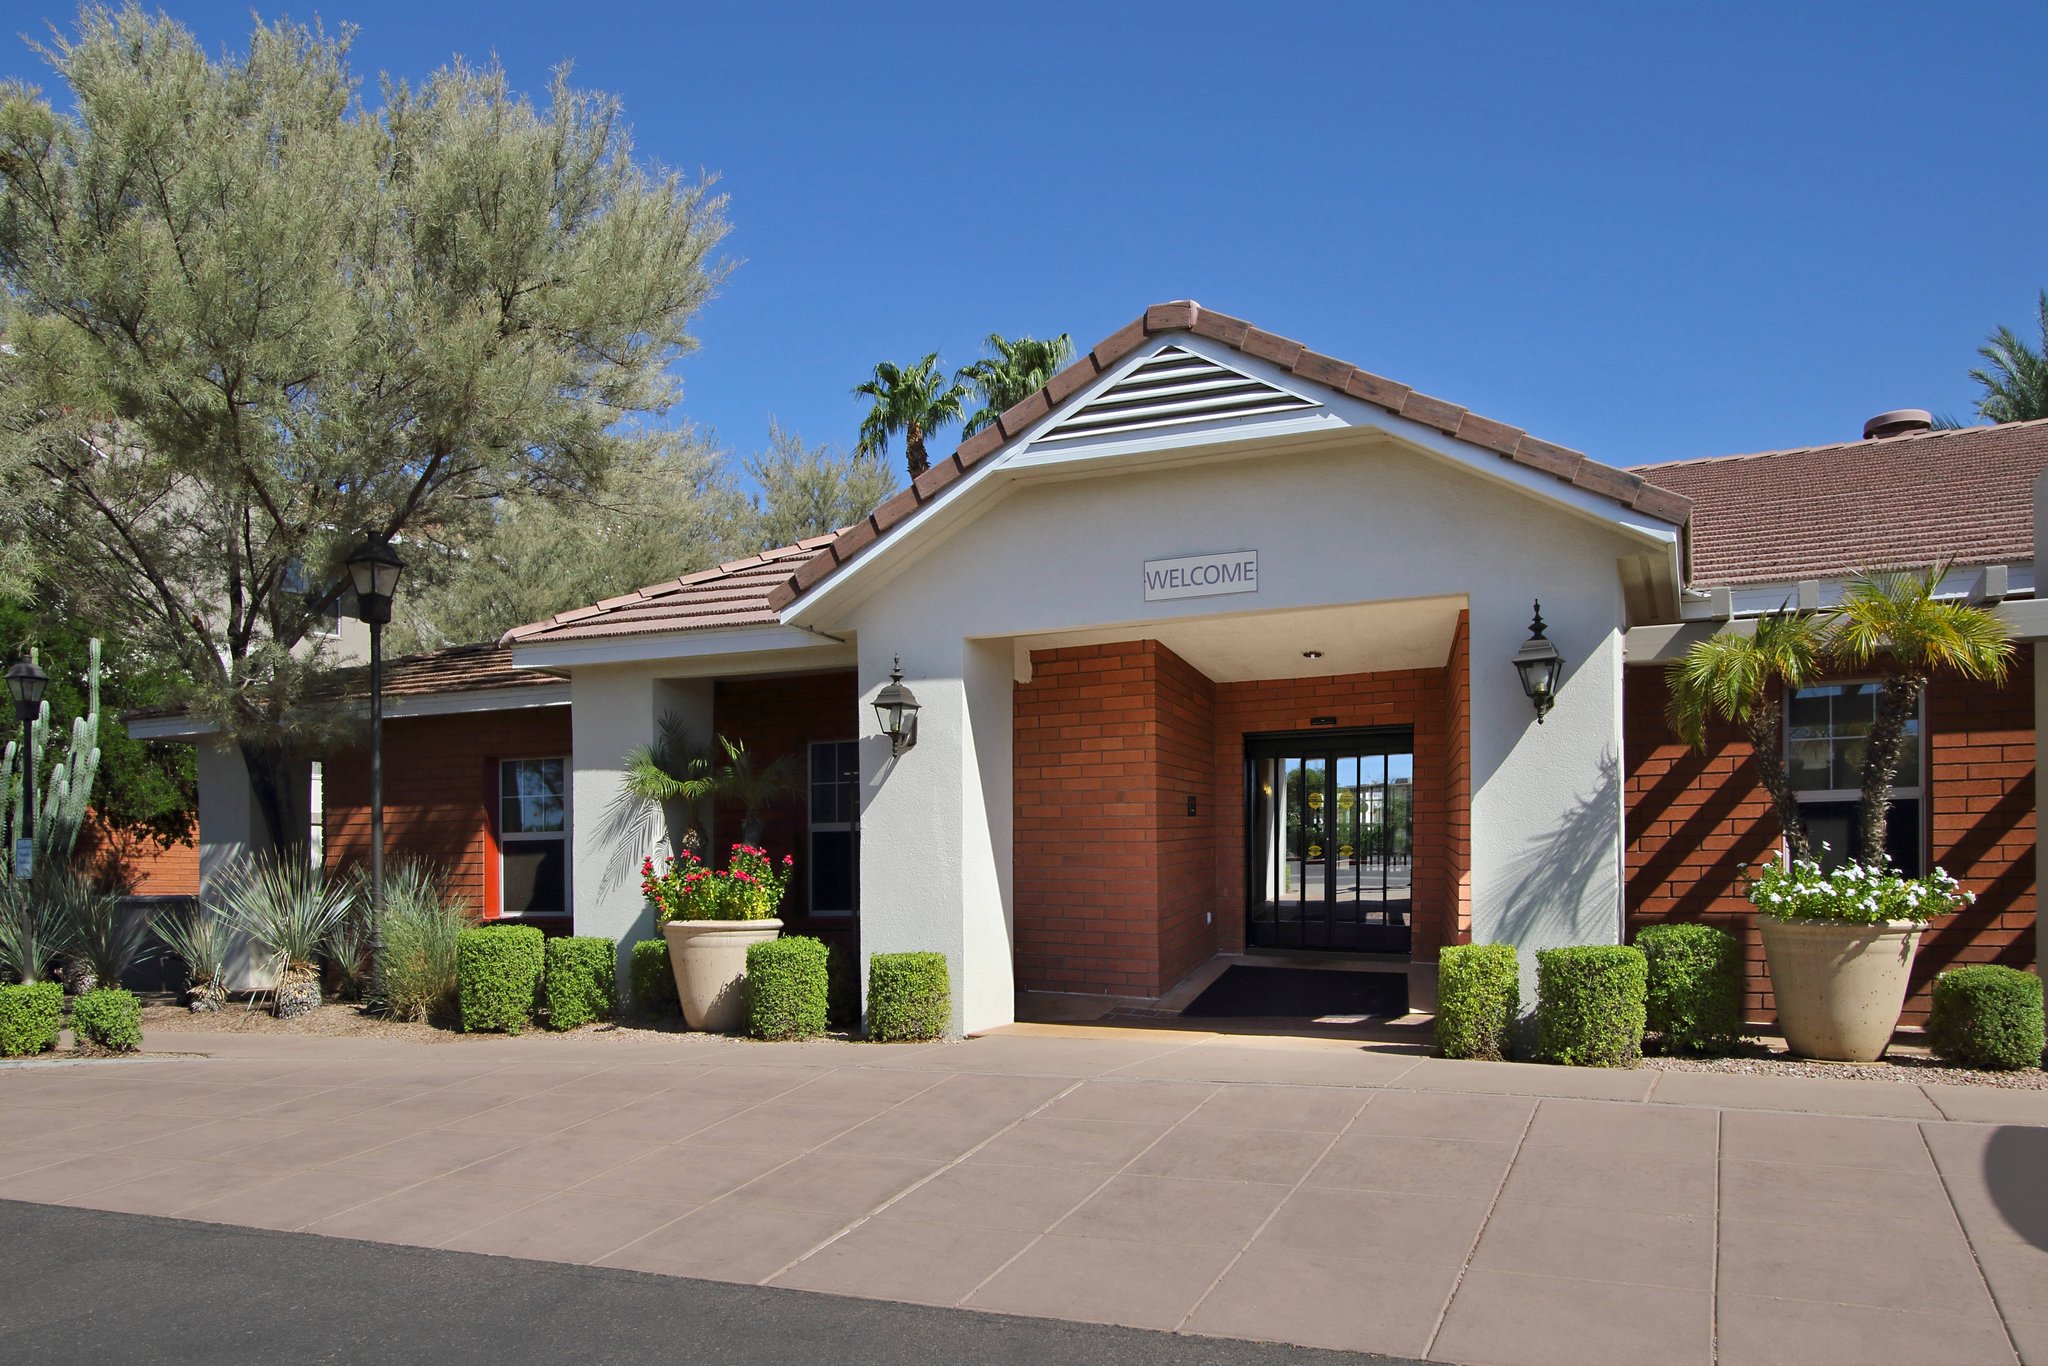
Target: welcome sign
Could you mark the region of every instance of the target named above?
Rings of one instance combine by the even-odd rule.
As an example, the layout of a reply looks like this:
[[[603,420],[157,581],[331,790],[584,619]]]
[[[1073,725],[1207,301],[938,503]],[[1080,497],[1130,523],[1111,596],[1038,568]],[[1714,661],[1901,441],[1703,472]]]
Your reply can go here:
[[[1148,561],[1143,564],[1145,601],[1257,592],[1257,551],[1239,551]]]

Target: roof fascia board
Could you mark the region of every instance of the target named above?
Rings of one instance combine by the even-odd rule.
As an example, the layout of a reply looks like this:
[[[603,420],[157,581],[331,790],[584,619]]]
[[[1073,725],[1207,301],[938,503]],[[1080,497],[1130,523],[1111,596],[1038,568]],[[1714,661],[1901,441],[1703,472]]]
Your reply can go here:
[[[1818,607],[1838,607],[1853,576],[1834,575],[1727,587],[1732,613],[1739,618],[1773,613],[1788,604],[1799,606],[1801,583],[1818,584]],[[1947,570],[1937,592],[1938,598],[1971,599],[1988,565],[1980,564],[1957,564]],[[2007,562],[2007,595],[2031,596],[2036,586],[2035,566],[2030,562]],[[1710,601],[1695,597],[1684,604],[1683,615],[1686,620],[1708,620],[1714,617]]]
[[[1630,667],[1662,666],[1684,656],[1693,644],[1717,634],[1754,635],[1758,619],[1752,615],[1727,621],[1691,620],[1634,627],[1627,631],[1624,644],[1624,662]],[[1989,608],[2008,628],[2017,642],[2048,641],[2048,599],[2009,599]]]
[[[1295,375],[1241,351],[1185,331],[1161,332],[1017,435],[893,529],[884,538],[783,610],[782,622],[823,622],[861,599],[879,567],[900,558],[906,544],[979,504],[989,488],[1024,475],[1085,472],[1089,467],[1257,440],[1325,434],[1356,428],[1375,429],[1400,442],[1553,504],[1668,554],[1676,578],[1680,545],[1679,527],[1466,442]],[[1137,438],[1083,438],[1034,452],[1032,443],[1171,344],[1282,390],[1319,401],[1319,409],[1277,420],[1251,419],[1245,425],[1219,424],[1169,428]]]
[[[543,641],[512,645],[514,663],[524,668],[547,669],[638,663],[702,663],[708,666],[695,672],[714,674],[724,671],[718,665],[738,663],[741,656],[776,654],[784,667],[790,654],[819,655],[819,662],[805,667],[826,667],[840,656],[853,658],[853,646],[794,625],[764,624],[744,627],[715,628],[556,642]]]
[[[568,683],[554,683],[515,688],[415,694],[386,698],[385,719],[396,719],[520,710],[569,705],[571,698]],[[198,740],[220,735],[219,726],[184,715],[134,719],[124,724],[129,737],[138,740]],[[345,699],[339,704],[356,711],[367,710],[367,699]]]

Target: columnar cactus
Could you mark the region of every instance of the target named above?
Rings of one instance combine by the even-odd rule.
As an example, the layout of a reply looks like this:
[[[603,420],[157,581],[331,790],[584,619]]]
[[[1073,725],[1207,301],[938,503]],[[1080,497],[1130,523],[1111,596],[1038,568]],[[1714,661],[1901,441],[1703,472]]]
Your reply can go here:
[[[99,744],[101,717],[100,694],[102,647],[96,638],[90,644],[86,714],[74,720],[68,746],[51,769],[46,787],[37,804],[34,837],[39,857],[68,862],[85,821],[101,755]],[[9,741],[0,757],[0,773],[4,773],[10,846],[24,822],[23,756],[19,739]],[[46,699],[30,728],[38,759],[50,753],[50,706]]]

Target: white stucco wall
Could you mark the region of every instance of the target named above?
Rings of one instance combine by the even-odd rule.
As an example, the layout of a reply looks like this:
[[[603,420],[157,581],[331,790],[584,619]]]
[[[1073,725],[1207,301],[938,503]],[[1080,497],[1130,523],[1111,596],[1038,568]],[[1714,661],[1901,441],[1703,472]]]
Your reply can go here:
[[[651,914],[640,891],[639,865],[646,855],[657,852],[658,837],[651,841],[628,829],[617,815],[626,754],[655,740],[662,715],[676,713],[703,743],[712,736],[712,682],[708,679],[666,680],[650,665],[579,667],[572,680],[572,897],[575,934],[616,938],[619,948],[619,983],[629,983],[629,944],[654,933]]]
[[[955,956],[957,1024],[972,1031],[1010,1018],[1007,931],[997,952],[994,927],[1009,923],[1009,691],[990,672],[1011,637],[1127,623],[1135,639],[1153,622],[1198,616],[1464,594],[1471,608],[1474,938],[1537,947],[1569,942],[1616,942],[1621,931],[1621,644],[1625,616],[1615,561],[1644,546],[1592,520],[1384,439],[1362,433],[1347,447],[1022,483],[948,534],[907,541],[917,552],[874,564],[866,586],[808,624],[859,634],[862,697],[871,698],[897,652],[923,706],[918,747],[892,765],[879,739],[864,747],[862,926],[867,951],[935,947]],[[1145,560],[1248,548],[1260,554],[1257,594],[1144,603],[1140,568]],[[1526,635],[1532,597],[1538,597],[1569,668],[1554,712],[1539,728],[1509,660]],[[1299,656],[1278,656],[1269,677],[1301,673]]]

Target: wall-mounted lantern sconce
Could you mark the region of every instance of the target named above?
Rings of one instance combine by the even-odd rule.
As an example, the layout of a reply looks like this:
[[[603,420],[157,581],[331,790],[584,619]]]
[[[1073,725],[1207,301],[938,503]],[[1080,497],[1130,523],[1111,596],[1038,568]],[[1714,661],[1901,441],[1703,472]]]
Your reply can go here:
[[[1563,660],[1555,645],[1544,636],[1545,626],[1538,601],[1535,605],[1530,638],[1522,644],[1513,660],[1525,693],[1533,703],[1539,725],[1552,707],[1562,672]]]
[[[894,661],[889,681],[877,694],[873,703],[881,730],[890,739],[892,755],[898,756],[916,744],[919,704],[911,690],[904,686],[899,655]]]

